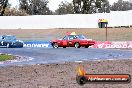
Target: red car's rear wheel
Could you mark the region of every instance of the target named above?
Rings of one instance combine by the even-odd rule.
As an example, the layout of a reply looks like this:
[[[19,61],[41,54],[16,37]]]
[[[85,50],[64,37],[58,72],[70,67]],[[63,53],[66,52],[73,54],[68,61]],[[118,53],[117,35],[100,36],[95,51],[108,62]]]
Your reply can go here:
[[[85,48],[88,48],[90,46],[85,46]]]
[[[80,48],[80,44],[79,43],[75,43],[74,46],[76,48]]]

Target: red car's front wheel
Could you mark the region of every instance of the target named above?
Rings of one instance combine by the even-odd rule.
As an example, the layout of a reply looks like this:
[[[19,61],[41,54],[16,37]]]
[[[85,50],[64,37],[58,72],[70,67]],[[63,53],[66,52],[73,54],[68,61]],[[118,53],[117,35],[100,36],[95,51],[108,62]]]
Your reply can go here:
[[[53,48],[58,48],[58,44],[57,43],[53,43],[52,47],[53,45]]]

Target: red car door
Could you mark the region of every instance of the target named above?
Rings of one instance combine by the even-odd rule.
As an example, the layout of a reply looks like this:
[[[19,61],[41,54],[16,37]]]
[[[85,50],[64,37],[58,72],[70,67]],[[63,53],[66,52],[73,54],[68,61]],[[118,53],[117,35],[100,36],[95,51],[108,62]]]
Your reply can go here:
[[[73,47],[76,40],[74,39],[76,39],[74,35],[70,35],[69,38],[69,39],[68,43],[70,47]]]
[[[67,36],[65,36],[62,41],[61,43],[62,47],[67,47],[68,45],[69,37]]]
[[[63,40],[62,45],[64,46],[68,46],[68,40]]]

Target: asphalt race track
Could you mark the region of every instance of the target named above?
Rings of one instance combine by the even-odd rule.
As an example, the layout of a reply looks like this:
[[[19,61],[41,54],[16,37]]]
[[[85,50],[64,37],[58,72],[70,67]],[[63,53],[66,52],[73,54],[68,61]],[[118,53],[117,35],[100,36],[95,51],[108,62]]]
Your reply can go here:
[[[67,61],[68,62],[82,61],[89,60],[111,59],[125,59],[132,58],[132,52],[130,49],[129,51],[127,50],[108,49],[101,49],[85,48],[81,48],[77,49],[73,48],[64,48],[66,49],[60,48],[56,49],[52,48],[0,48],[0,53],[6,53],[16,55],[24,56],[28,57],[32,57],[33,59],[29,61],[25,61],[12,63],[0,64],[0,66],[13,65],[26,65],[39,64],[56,63],[56,62],[58,63],[62,63]]]

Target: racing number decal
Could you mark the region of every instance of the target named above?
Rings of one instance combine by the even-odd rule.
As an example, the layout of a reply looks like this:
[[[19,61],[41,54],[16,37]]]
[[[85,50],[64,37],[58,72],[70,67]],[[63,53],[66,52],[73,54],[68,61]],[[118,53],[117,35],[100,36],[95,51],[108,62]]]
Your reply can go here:
[[[67,41],[63,41],[63,45],[66,46],[67,45]]]

